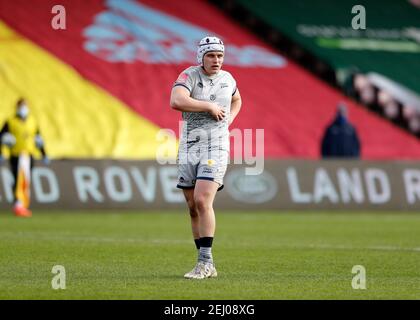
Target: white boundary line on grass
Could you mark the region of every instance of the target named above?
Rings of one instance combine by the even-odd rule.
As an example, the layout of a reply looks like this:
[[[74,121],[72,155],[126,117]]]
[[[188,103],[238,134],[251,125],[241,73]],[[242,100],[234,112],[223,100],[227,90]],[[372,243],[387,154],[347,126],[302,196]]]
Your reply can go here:
[[[41,240],[52,240],[75,241],[118,243],[138,243],[161,244],[191,244],[191,240],[171,239],[156,239],[128,238],[93,237],[89,236],[74,236],[70,234],[64,235],[57,235],[53,236],[49,235],[46,236],[41,233],[25,232],[11,232],[5,231],[0,236],[0,241],[4,235],[5,236],[11,238]],[[393,251],[420,252],[420,247],[409,247],[387,246],[370,246],[362,247],[343,245],[321,244],[298,245],[288,244],[278,244],[275,248],[285,248],[308,249],[324,249],[355,250],[368,250]],[[241,243],[240,246],[247,246],[247,244]]]
[[[290,247],[308,248],[319,249],[333,249],[354,250],[370,250],[391,251],[403,251],[420,252],[420,247],[409,248],[405,247],[391,246],[374,246],[358,247],[342,245],[317,244],[316,245],[302,246],[296,246],[290,245]]]

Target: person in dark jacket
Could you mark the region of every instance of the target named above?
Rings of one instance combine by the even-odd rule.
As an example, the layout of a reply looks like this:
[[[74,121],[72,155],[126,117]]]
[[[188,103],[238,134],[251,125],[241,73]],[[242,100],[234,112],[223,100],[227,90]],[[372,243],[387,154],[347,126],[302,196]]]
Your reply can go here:
[[[343,103],[339,103],[337,113],[334,121],[327,127],[322,139],[321,150],[321,154],[323,158],[360,158],[360,141],[356,130],[348,120],[347,113],[347,107]]]

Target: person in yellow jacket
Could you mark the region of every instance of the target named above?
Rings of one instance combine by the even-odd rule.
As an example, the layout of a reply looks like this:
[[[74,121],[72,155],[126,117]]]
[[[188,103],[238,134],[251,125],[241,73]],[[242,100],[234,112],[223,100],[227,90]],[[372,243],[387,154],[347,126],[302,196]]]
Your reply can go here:
[[[48,164],[49,160],[45,151],[44,142],[35,118],[31,115],[29,107],[25,99],[19,99],[16,106],[16,114],[6,121],[0,133],[0,163],[4,162],[4,158],[1,151],[3,145],[10,147],[10,166],[14,179],[13,192],[14,190],[14,203],[13,210],[16,216],[29,217],[33,214],[29,211],[30,196],[30,187],[31,173],[33,166],[33,162],[37,149],[41,152],[44,164]]]

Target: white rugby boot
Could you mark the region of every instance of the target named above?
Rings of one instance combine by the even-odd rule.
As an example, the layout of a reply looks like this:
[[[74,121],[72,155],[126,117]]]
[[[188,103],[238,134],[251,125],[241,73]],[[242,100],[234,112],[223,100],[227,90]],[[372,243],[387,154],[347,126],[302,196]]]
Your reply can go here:
[[[189,279],[191,279],[196,272],[198,267],[198,262],[195,267],[189,272],[184,275],[184,278]]]
[[[193,270],[190,278],[188,279],[201,279],[217,277],[217,272],[214,263],[210,263],[201,261],[198,261],[196,266]]]

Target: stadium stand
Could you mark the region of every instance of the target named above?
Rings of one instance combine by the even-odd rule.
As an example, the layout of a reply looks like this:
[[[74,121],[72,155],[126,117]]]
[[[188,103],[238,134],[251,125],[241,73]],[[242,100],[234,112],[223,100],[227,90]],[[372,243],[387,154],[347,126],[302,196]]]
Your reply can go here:
[[[356,15],[360,12],[354,1],[348,0],[338,2],[331,0],[312,1],[308,0],[290,1],[266,1],[262,2],[251,0],[223,1],[213,0],[213,2],[224,9],[237,19],[264,37],[290,57],[332,85],[341,87],[347,95],[399,126],[418,136],[420,132],[420,90],[418,76],[420,69],[420,61],[417,56],[420,51],[420,10],[417,1],[365,1],[360,3],[365,10],[367,21],[366,29],[354,29],[352,25],[353,19],[358,22]]]
[[[26,0],[11,1],[0,1],[0,41],[1,91],[6,92],[0,111],[0,120],[4,119],[13,106],[15,97],[24,93],[32,103],[42,125],[48,119],[56,125],[43,130],[52,157],[129,158],[153,159],[158,145],[155,136],[160,128],[170,128],[178,134],[178,115],[169,109],[169,96],[172,84],[179,72],[195,61],[194,46],[203,35],[216,34],[227,42],[225,69],[234,74],[244,100],[243,111],[234,126],[241,129],[265,128],[265,156],[271,158],[298,158],[319,159],[319,144],[322,133],[334,113],[337,102],[344,101],[349,107],[350,118],[360,134],[363,159],[420,159],[420,141],[365,109],[281,54],[223,14],[215,6],[203,1],[187,1],[188,5],[180,6],[173,1],[95,0],[83,3],[83,10],[78,10],[78,1],[61,1],[67,12],[68,26],[66,30],[54,30],[51,26],[53,0],[39,1],[39,6],[33,6]],[[194,12],[206,12],[198,16]]]

